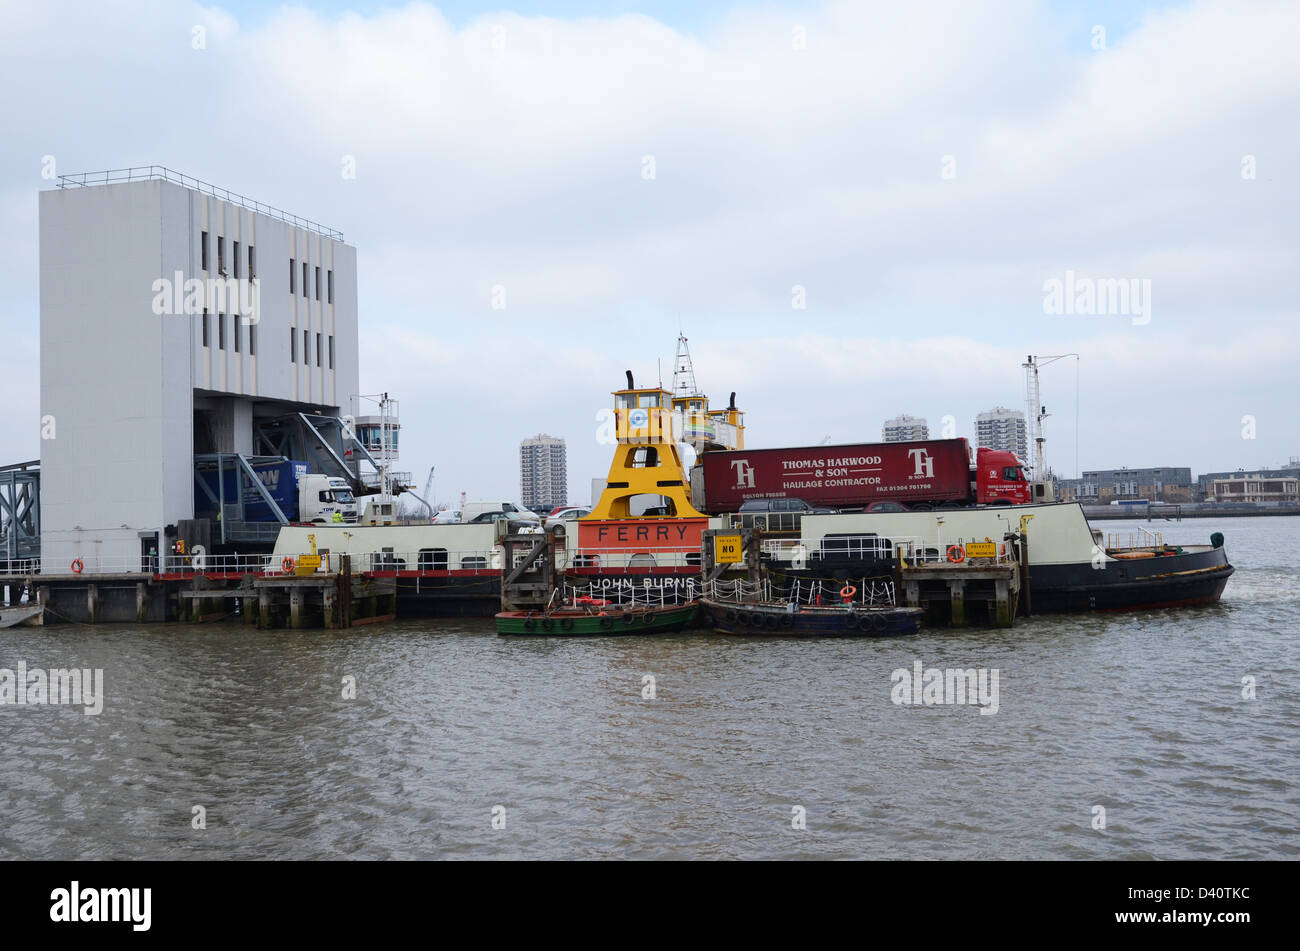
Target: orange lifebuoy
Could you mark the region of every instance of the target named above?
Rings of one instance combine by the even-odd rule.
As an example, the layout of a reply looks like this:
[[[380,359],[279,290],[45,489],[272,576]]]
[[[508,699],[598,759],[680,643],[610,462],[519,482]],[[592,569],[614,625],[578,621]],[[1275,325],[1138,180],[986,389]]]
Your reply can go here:
[[[71,563],[71,569],[74,573],[79,574],[84,570],[84,564],[80,558],[75,558]]]
[[[284,573],[291,573],[294,569],[294,561],[290,556],[285,556],[282,560],[282,569]]]
[[[841,588],[839,593],[842,599],[847,602],[857,593],[856,587],[848,584]]]
[[[965,553],[963,547],[959,545],[950,545],[947,550],[947,558],[950,563],[959,564],[965,561]]]

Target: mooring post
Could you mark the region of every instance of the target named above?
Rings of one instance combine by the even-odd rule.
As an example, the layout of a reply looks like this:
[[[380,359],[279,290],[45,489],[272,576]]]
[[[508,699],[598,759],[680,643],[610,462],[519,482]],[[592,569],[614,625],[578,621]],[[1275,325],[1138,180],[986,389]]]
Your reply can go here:
[[[146,587],[144,583],[136,583],[136,623],[145,623],[147,611],[147,600]]]
[[[324,587],[322,591],[322,600],[324,617],[323,621],[325,629],[333,629],[339,627],[336,606],[338,601],[337,590],[331,587]]]
[[[1011,627],[1013,622],[1012,604],[1009,593],[1009,579],[998,579],[995,583],[996,605],[996,617],[997,625],[1001,627]]]
[[[305,626],[304,594],[302,587],[295,586],[290,589],[290,628],[299,629]]]
[[[272,596],[271,591],[267,588],[263,588],[258,591],[257,600],[257,606],[258,624],[260,628],[265,629],[271,628],[273,623],[272,610]]]
[[[88,623],[92,624],[96,623],[98,602],[97,593],[97,586],[93,584],[87,584],[87,609]]]
[[[959,627],[967,625],[964,607],[964,592],[965,582],[961,580],[949,581],[949,586],[951,610],[951,625]]]

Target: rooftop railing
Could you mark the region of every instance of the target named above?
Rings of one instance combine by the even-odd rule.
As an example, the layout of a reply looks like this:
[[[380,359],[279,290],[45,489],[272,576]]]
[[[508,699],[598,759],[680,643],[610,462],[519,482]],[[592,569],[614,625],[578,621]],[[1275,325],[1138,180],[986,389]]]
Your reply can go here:
[[[58,176],[57,183],[58,188],[79,187],[153,180],[168,181],[304,229],[334,240],[343,241],[343,233],[317,222],[303,218],[229,190],[158,165],[150,165]]]

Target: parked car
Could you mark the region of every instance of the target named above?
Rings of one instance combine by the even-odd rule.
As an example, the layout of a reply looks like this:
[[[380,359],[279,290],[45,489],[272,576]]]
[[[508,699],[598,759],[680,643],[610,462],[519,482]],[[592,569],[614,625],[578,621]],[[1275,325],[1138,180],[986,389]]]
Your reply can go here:
[[[777,499],[756,499],[747,501],[742,504],[739,510],[740,514],[778,513],[817,514],[834,514],[834,509],[822,507],[814,507],[800,498],[779,498]]]
[[[898,502],[883,500],[873,502],[865,508],[865,513],[896,513],[909,511],[907,506]]]
[[[525,533],[541,530],[541,523],[538,518],[518,513],[520,512],[487,511],[479,514],[472,519],[470,523],[479,523],[503,521],[510,521],[510,531],[518,533]]]
[[[461,522],[462,513],[458,510],[448,508],[437,511],[433,519],[433,524],[453,524]]]
[[[547,531],[569,531],[566,524],[590,514],[591,509],[587,507],[575,506],[561,506],[556,508],[543,520]]]
[[[798,498],[778,498],[776,499],[756,499],[743,502],[739,510],[739,521],[742,528],[788,532],[798,530],[802,516],[818,514],[834,514],[834,509],[815,507]]]

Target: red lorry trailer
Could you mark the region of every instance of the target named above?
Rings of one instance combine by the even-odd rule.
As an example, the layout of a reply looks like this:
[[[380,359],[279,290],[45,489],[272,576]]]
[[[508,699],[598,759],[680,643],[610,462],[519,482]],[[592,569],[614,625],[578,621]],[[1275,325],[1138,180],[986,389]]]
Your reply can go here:
[[[967,439],[958,439],[704,452],[696,462],[691,479],[692,497],[696,508],[711,515],[737,511],[743,502],[756,499],[799,498],[814,506],[859,510],[877,501],[895,501],[913,508],[932,508],[940,505],[1019,504],[1031,502],[1031,484],[1025,480],[1022,463],[1010,452],[980,448],[973,458]]]

